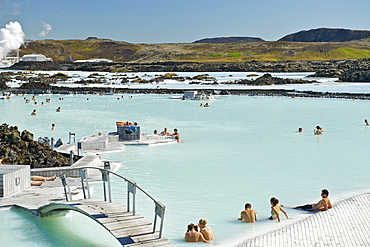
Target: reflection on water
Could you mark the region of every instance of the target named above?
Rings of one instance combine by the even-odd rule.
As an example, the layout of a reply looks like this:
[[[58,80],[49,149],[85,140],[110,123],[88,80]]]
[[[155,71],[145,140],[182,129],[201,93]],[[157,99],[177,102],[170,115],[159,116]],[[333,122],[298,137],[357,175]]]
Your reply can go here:
[[[39,102],[51,97],[51,103],[42,106],[26,104],[21,96],[0,102],[2,121],[34,133],[36,139],[40,136],[52,136],[67,141],[69,131],[75,132],[78,139],[84,136],[115,131],[115,121],[138,121],[143,132],[152,133],[154,129],[161,131],[165,126],[171,130],[178,128],[184,143],[149,147],[127,146],[122,153],[102,154],[103,158],[118,160],[123,164],[118,173],[133,180],[151,195],[166,206],[164,236],[178,246],[185,246],[183,239],[187,224],[196,222],[201,218],[206,218],[215,232],[215,244],[225,246],[259,234],[273,230],[308,216],[304,213],[286,209],[291,219],[279,223],[266,220],[270,211],[269,198],[275,196],[286,206],[317,202],[322,188],[328,188],[333,203],[350,195],[369,189],[367,174],[368,169],[370,129],[364,125],[363,120],[369,117],[369,101],[364,101],[234,96],[219,96],[217,100],[209,102],[211,107],[207,108],[199,107],[199,101],[185,101],[169,99],[167,95],[135,95],[131,100],[128,94],[124,99],[117,100],[117,95],[108,96],[82,95],[65,97],[60,101],[58,95],[37,96]],[[259,221],[255,224],[244,224],[236,221],[246,202],[250,202],[256,211]],[[138,212],[152,219],[154,207],[146,207],[139,196],[137,208]],[[113,200],[120,201],[125,190],[114,189]],[[323,126],[323,136],[313,136],[315,125]],[[30,116],[33,109],[37,109],[38,116]],[[56,124],[55,131],[49,131],[52,123]],[[304,129],[302,133],[295,133],[300,126]],[[54,111],[61,106],[61,112]]]
[[[110,234],[102,227],[92,220],[85,216],[75,212],[70,212],[64,217],[44,219],[38,219],[20,210],[7,208],[7,209],[0,210],[0,222],[2,222],[0,234],[1,242],[1,246],[42,246],[49,247],[59,246],[63,247],[78,246],[84,246],[88,247],[97,246],[121,246],[114,237]]]

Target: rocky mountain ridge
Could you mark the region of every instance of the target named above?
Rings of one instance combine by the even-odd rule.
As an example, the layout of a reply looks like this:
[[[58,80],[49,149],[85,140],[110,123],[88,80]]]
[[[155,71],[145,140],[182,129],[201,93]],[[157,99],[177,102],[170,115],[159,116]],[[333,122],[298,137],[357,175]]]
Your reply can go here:
[[[250,42],[261,42],[266,41],[260,38],[252,37],[217,37],[213,38],[206,38],[195,41],[192,43],[233,43]]]
[[[359,40],[364,39],[370,37],[370,31],[362,30],[339,29],[325,28],[314,29],[301,31],[291,34],[287,35],[277,41],[303,42],[347,42],[355,40]]]

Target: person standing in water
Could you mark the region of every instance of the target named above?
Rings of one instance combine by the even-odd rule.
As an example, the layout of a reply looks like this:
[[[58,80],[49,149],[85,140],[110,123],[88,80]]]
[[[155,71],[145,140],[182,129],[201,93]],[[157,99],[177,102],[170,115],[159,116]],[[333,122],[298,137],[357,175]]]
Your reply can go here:
[[[271,209],[271,215],[269,219],[272,220],[277,219],[279,223],[280,221],[280,211],[281,213],[282,211],[288,220],[288,215],[284,209],[279,205],[279,200],[277,198],[273,197],[270,199]]]
[[[202,233],[201,233],[196,230],[196,226],[192,223],[187,226],[187,232],[185,234],[185,241],[188,242],[197,242],[202,241],[206,243],[209,243],[204,237]]]
[[[317,135],[322,135],[323,131],[324,132],[322,128],[323,127],[318,126],[317,125],[315,130],[314,128],[314,134]]]
[[[203,235],[204,237],[207,241],[212,240],[214,239],[214,235],[213,231],[211,227],[205,225],[209,222],[205,219],[200,219],[198,225],[200,229],[200,231]]]
[[[241,212],[240,218],[237,219],[243,221],[241,222],[251,223],[255,223],[257,219],[256,215],[257,211],[253,210],[251,205],[250,203],[246,203],[245,206],[245,210]]]
[[[180,133],[179,135],[178,129],[175,128],[174,131],[175,132],[171,135],[174,136],[177,141],[177,142],[181,142],[180,137]]]

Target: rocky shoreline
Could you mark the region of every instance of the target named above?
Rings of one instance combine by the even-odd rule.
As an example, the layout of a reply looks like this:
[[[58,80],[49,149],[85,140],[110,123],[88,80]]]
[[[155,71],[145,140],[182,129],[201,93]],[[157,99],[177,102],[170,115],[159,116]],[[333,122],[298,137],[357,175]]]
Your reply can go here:
[[[315,72],[315,77],[338,77],[340,81],[357,82],[370,82],[370,59],[351,59],[349,60],[306,61],[254,61],[238,63],[209,63],[187,62],[170,62],[148,63],[84,63],[62,62],[20,62],[12,66],[10,69],[15,70],[41,70],[48,71],[52,70],[61,71],[91,71],[114,72],[211,72],[292,72]]]
[[[69,159],[52,149],[48,145],[34,141],[34,135],[26,130],[25,130],[20,133],[17,126],[10,126],[5,123],[0,126],[0,155],[2,164],[7,164],[30,165],[30,168],[58,167],[63,166],[69,166]]]

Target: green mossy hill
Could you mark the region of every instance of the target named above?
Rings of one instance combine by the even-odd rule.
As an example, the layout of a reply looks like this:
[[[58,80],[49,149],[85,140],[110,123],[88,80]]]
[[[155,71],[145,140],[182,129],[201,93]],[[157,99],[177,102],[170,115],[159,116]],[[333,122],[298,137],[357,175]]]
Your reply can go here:
[[[28,43],[26,47],[21,47],[20,55],[36,53],[37,54],[43,54],[55,61],[71,59],[76,60],[81,60],[95,58],[105,58],[118,61],[130,61],[130,57],[141,48],[137,45],[119,41],[115,41],[107,39],[89,38],[85,40],[39,40]]]
[[[126,62],[133,63],[181,62],[221,63],[228,62],[238,63],[252,61],[276,61],[329,60],[370,58],[370,41],[366,39],[360,41],[344,42],[292,42],[284,41],[229,43],[179,43],[157,44],[132,44],[124,42],[93,38],[85,40],[44,40],[31,42],[25,48],[21,47],[21,55],[35,53],[43,54],[51,58],[55,61],[63,61],[69,58],[75,60],[97,58],[103,58],[112,60],[118,63]]]

